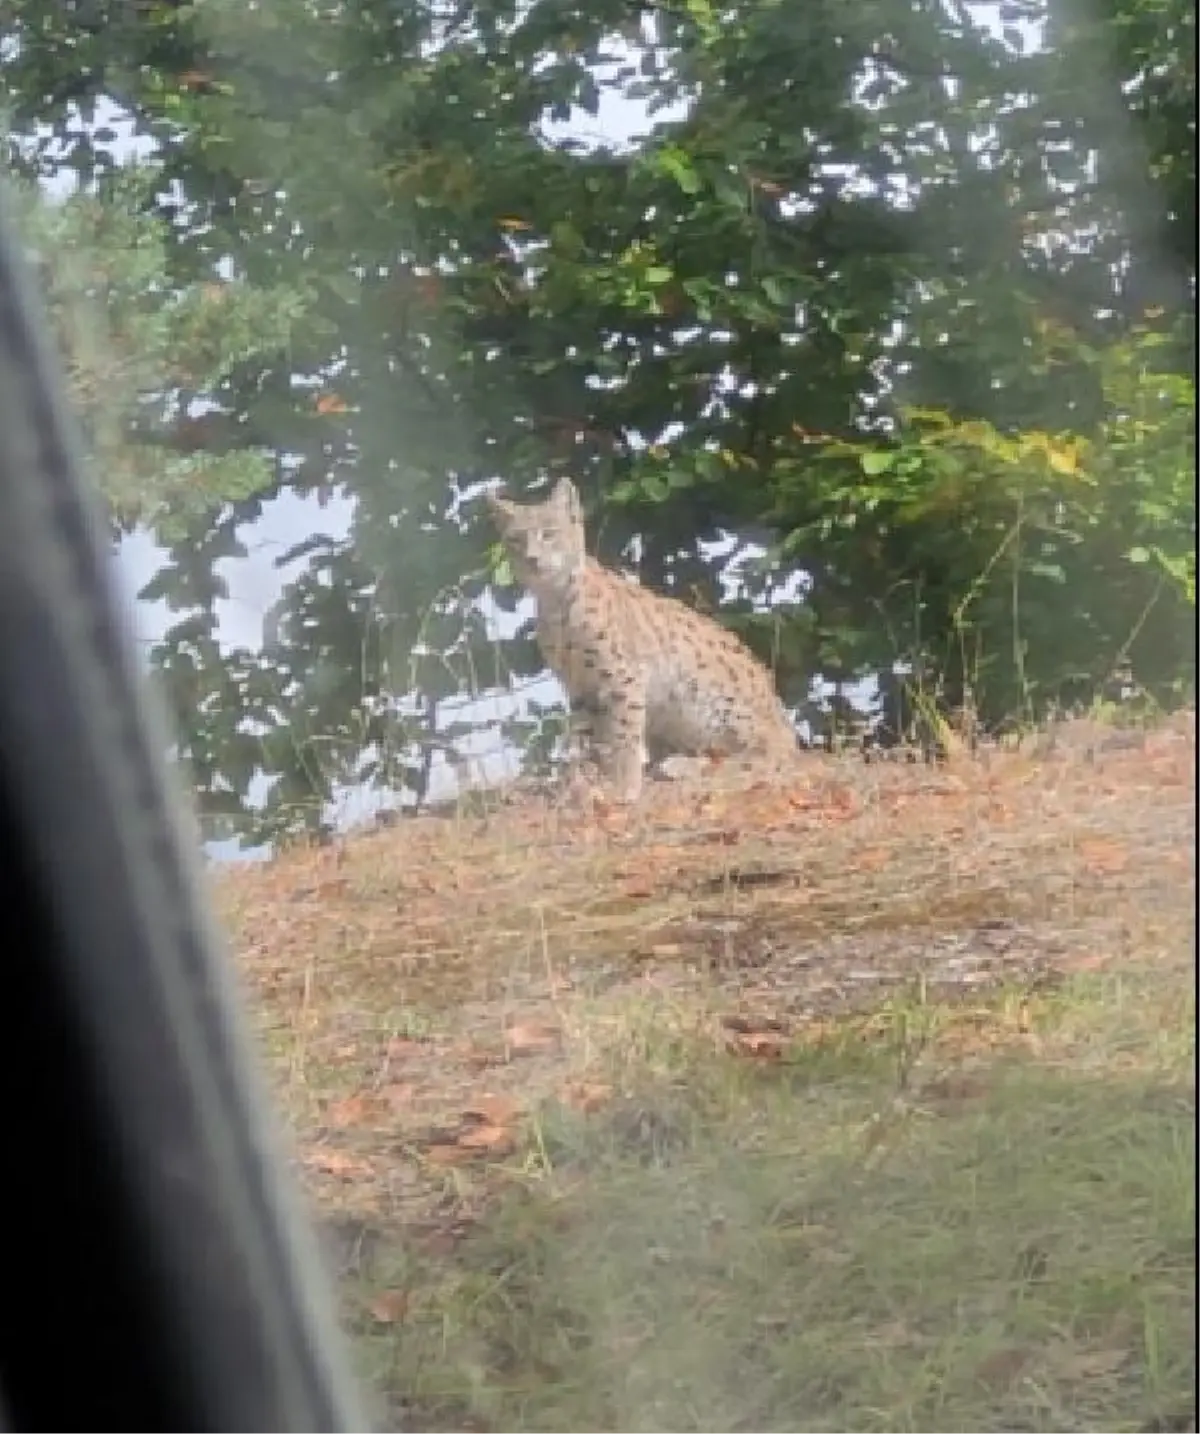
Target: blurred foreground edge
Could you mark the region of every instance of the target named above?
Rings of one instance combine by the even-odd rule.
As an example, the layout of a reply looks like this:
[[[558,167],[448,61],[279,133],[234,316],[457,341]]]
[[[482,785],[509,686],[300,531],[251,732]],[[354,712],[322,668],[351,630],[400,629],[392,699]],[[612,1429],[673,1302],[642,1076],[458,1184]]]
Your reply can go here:
[[[0,1127],[0,1426],[15,1430],[364,1430],[314,1243],[287,1181],[225,962],[200,886],[197,855],[166,773],[167,728],[142,685],[113,595],[103,523],[82,478],[78,450],[0,182],[0,919],[4,932],[0,1082],[5,1117]]]

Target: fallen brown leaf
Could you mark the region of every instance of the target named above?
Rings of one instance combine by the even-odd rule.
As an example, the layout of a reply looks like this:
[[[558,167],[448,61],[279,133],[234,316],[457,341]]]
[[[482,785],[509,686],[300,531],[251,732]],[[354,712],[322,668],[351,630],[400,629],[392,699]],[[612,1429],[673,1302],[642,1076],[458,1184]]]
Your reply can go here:
[[[465,1150],[500,1155],[511,1153],[515,1149],[516,1143],[511,1131],[501,1126],[486,1124],[469,1129],[459,1134],[457,1145]]]
[[[368,1312],[375,1321],[382,1324],[392,1324],[402,1322],[407,1316],[412,1298],[407,1290],[391,1290],[379,1293],[368,1303]]]
[[[724,1028],[737,1033],[753,1035],[767,1032],[777,1035],[788,1033],[788,1026],[784,1021],[762,1016],[748,1016],[735,1013],[727,1013],[721,1017],[721,1023]]]
[[[428,1145],[424,1150],[425,1157],[431,1164],[442,1166],[452,1166],[466,1164],[476,1157],[476,1152],[457,1143],[439,1143]]]
[[[317,1147],[302,1155],[303,1163],[322,1172],[347,1179],[369,1177],[374,1173],[369,1163],[362,1159],[330,1147]]]
[[[561,1032],[559,1028],[548,1023],[530,1021],[514,1023],[505,1032],[506,1047],[510,1055],[516,1056],[540,1053],[557,1048],[561,1042]]]
[[[733,1051],[756,1059],[769,1060],[777,1060],[782,1057],[784,1048],[783,1040],[776,1034],[764,1032],[743,1032],[735,1034],[728,1047]]]
[[[499,1126],[510,1124],[521,1114],[523,1108],[520,1102],[508,1094],[482,1093],[472,1097],[462,1108],[464,1115],[478,1118],[482,1121]]]
[[[342,1129],[363,1123],[369,1116],[379,1113],[376,1103],[369,1095],[359,1093],[331,1102],[326,1109],[326,1119],[333,1128]]]

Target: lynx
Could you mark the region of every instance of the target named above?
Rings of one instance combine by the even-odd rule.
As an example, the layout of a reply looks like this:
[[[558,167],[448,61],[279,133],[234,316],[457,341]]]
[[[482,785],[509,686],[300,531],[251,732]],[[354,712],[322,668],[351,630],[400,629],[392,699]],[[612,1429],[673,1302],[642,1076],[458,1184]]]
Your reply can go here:
[[[546,662],[567,690],[573,728],[610,781],[618,801],[633,802],[641,793],[646,757],[746,753],[791,760],[797,752],[797,736],[779,700],[770,674],[734,634],[679,601],[644,590],[587,556],[581,504],[576,487],[564,477],[542,503],[518,504],[488,494],[488,505],[517,577],[537,602],[537,639]]]

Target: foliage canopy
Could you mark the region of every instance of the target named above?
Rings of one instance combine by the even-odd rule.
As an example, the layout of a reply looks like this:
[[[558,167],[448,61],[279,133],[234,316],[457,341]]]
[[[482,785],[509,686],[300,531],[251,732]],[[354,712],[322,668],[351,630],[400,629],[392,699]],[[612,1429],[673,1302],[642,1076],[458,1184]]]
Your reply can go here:
[[[167,553],[145,596],[166,599],[178,619],[154,650],[202,804],[254,838],[317,820],[339,784],[366,779],[424,795],[434,751],[451,749],[472,723],[450,701],[540,670],[527,636],[495,642],[477,599],[511,612],[516,600],[484,564],[490,536],[472,494],[497,476],[517,492],[569,471],[589,498],[599,552],[654,585],[717,608],[774,664],[786,700],[820,721],[813,678],[845,684],[901,665],[946,705],[970,699],[991,725],[1093,698],[1126,669],[1159,702],[1194,684],[1195,15],[1187,0],[1004,3],[999,31],[961,4],[674,0],[662,5],[346,0],[323,5],[17,0],[0,20],[0,76],[12,164],[31,181],[74,172],[86,192],[61,207],[27,205],[97,471],[118,525],[150,524]],[[338,492],[353,501],[350,532],[301,545],[258,650],[217,643],[218,563],[238,555],[268,501]],[[113,161],[113,107],[152,152],[132,169]],[[621,143],[578,136],[639,107],[646,133]],[[107,317],[100,339],[73,321],[97,297]],[[256,772],[269,780],[265,811],[249,800]],[[528,739],[538,717],[504,729]]]

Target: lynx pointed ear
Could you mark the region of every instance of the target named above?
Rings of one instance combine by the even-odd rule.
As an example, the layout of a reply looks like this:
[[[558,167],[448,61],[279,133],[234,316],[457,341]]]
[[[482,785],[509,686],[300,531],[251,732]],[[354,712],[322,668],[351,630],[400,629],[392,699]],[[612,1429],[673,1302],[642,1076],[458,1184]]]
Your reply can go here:
[[[512,505],[500,496],[496,490],[486,490],[482,496],[488,510],[494,515],[502,515],[507,514],[511,511]]]
[[[577,488],[569,477],[563,476],[557,481],[549,499],[558,507],[568,512],[573,519],[581,517],[581,501]]]

